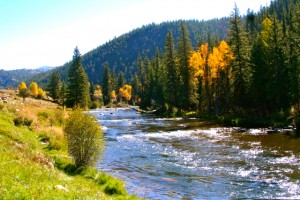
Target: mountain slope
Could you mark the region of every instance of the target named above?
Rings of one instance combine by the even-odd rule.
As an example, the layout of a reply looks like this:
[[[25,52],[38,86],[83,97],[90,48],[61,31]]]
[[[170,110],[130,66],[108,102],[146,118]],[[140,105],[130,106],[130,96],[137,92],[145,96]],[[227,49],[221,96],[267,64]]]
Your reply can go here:
[[[164,51],[165,39],[168,31],[171,30],[175,39],[179,38],[180,30],[179,32],[180,21],[175,21],[171,22],[166,22],[159,24],[151,24],[134,30],[110,41],[83,55],[82,58],[83,65],[90,81],[95,84],[100,84],[102,80],[103,64],[107,62],[110,68],[115,70],[115,73],[124,72],[126,77],[129,78],[136,72],[136,61],[139,54],[143,57],[147,56],[150,58],[154,55],[156,48]],[[197,41],[199,41],[199,36],[203,36],[202,40],[206,40],[209,33],[213,39],[217,34],[219,39],[224,39],[227,37],[229,18],[223,18],[221,19],[215,19],[207,21],[202,21],[192,20],[184,21],[188,28],[193,46],[196,48]],[[40,85],[46,84],[52,71],[39,74],[30,80],[37,81]],[[65,65],[54,70],[61,72],[62,79],[66,80],[68,62]]]

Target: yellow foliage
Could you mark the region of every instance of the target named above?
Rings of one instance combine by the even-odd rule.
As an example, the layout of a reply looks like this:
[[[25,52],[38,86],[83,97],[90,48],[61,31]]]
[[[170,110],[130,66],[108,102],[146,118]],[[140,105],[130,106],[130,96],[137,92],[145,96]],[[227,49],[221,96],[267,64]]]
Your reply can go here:
[[[204,77],[205,67],[207,63],[208,55],[208,43],[204,43],[206,44],[201,45],[197,51],[193,52],[192,51],[192,55],[190,59],[190,65],[195,71],[195,76],[199,76]]]
[[[262,23],[262,28],[261,35],[263,42],[265,46],[268,46],[269,41],[271,37],[272,27],[272,22],[267,16]]]
[[[225,70],[228,68],[231,61],[234,57],[232,52],[229,46],[225,41],[221,41],[220,45],[218,47],[214,47],[211,53],[209,53],[208,44],[208,43],[201,45],[197,51],[192,52],[189,62],[191,67],[194,71],[194,76],[196,77],[201,76],[204,84],[208,81],[210,83],[211,79],[218,78],[221,70]]]
[[[26,83],[25,82],[21,82],[18,87],[18,90],[21,91],[23,89],[27,88]]]
[[[30,90],[31,94],[35,97],[37,97],[38,93],[38,84],[35,82],[31,82],[30,86]]]
[[[115,100],[116,99],[116,95],[115,90],[112,90],[110,93],[111,100]]]
[[[44,98],[46,94],[45,93],[42,88],[38,88],[38,95],[36,95],[40,98]]]
[[[132,86],[125,84],[124,86],[119,89],[119,94],[120,98],[123,98],[127,103],[131,98],[131,94]]]

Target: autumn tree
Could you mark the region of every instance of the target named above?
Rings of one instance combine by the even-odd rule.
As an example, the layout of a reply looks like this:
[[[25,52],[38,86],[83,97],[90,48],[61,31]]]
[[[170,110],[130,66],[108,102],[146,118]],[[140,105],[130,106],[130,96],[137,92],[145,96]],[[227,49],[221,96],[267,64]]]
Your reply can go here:
[[[66,103],[68,107],[73,107],[76,105],[81,107],[82,108],[87,108],[89,104],[89,85],[88,78],[82,65],[81,60],[81,55],[77,46],[74,50],[73,59],[68,69],[68,76],[67,95],[67,99]]]
[[[30,91],[31,95],[35,97],[36,98],[37,98],[38,92],[38,84],[35,82],[31,82],[30,87]]]
[[[226,42],[225,41],[221,41],[220,45],[218,47],[214,47],[212,53],[209,54],[208,63],[208,64],[210,68],[212,80],[214,83],[214,89],[213,87],[214,95],[214,103],[215,115],[219,115],[220,111],[220,107],[222,110],[225,109],[227,105],[228,106],[230,98],[230,83],[231,67],[230,65],[233,58],[233,55],[230,48]]]
[[[123,99],[127,105],[128,101],[130,101],[131,97],[131,95],[132,87],[129,85],[125,84],[124,86],[119,89],[119,95],[120,99]]]
[[[110,103],[114,103],[112,102],[116,101],[117,96],[115,90],[112,90],[110,93]]]
[[[210,113],[211,112],[212,102],[212,98],[211,94],[212,94],[211,86],[212,82],[211,75],[211,71],[209,65],[208,66],[209,52],[208,43],[205,43],[199,47],[197,51],[193,52],[190,58],[190,64],[193,71],[194,69],[194,77],[197,77],[198,85],[198,92],[199,98],[198,103],[199,101],[198,109],[202,110],[202,104],[207,106],[206,107],[206,112]],[[205,96],[205,105],[202,101],[202,96]],[[202,94],[202,89],[200,88],[204,88],[204,92]]]
[[[27,87],[25,82],[21,82],[18,87],[19,94],[23,99],[24,102],[25,100],[29,95],[30,97],[30,91]]]
[[[39,99],[43,99],[46,95],[46,94],[42,88],[38,88],[38,93],[37,98]]]
[[[21,82],[18,87],[18,89],[19,91],[25,88],[27,88],[27,87],[25,82]]]

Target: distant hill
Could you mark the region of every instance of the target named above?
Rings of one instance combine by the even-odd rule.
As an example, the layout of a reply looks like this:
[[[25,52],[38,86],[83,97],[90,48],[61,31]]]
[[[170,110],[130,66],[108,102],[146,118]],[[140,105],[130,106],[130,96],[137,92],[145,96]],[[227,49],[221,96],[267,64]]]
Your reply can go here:
[[[143,57],[147,56],[150,58],[154,55],[156,48],[157,48],[163,51],[166,37],[168,31],[171,30],[175,41],[179,36],[180,32],[179,27],[181,21],[175,21],[171,22],[166,22],[159,24],[150,24],[134,30],[110,41],[81,56],[83,60],[83,65],[89,78],[89,80],[95,84],[101,83],[103,70],[103,64],[107,62],[110,68],[115,70],[115,73],[124,72],[126,77],[129,78],[136,72],[136,61],[139,54]],[[224,18],[220,19],[215,19],[207,21],[189,20],[185,21],[189,31],[191,40],[196,49],[196,43],[202,40],[206,40],[209,33],[213,39],[217,34],[219,39],[223,39],[227,37],[229,18]],[[49,71],[34,77],[34,80],[41,84],[45,84],[49,78],[49,74],[53,71]],[[67,68],[68,62],[65,65],[54,70],[60,71],[62,78],[66,81]]]
[[[19,69],[17,70],[7,70],[9,71],[4,70],[0,70],[0,88],[15,87],[22,81],[30,79],[36,75],[37,74],[41,73],[41,71],[40,70],[26,69]]]
[[[55,68],[53,67],[45,66],[34,69],[26,69],[8,70],[0,70],[0,88],[15,87],[22,81],[30,80],[34,77],[43,72],[46,72]]]
[[[45,66],[43,66],[36,69],[37,70],[41,72],[45,72],[51,70],[52,70],[56,67]]]

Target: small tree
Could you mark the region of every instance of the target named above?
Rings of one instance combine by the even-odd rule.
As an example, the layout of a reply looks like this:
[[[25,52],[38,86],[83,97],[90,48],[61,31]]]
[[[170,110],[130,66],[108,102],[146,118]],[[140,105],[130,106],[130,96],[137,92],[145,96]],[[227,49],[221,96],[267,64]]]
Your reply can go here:
[[[31,82],[30,87],[30,91],[32,95],[36,98],[37,98],[38,94],[38,84],[35,82]]]
[[[19,93],[22,89],[27,88],[27,87],[25,82],[21,82],[18,87]]]
[[[37,98],[39,99],[43,99],[46,95],[43,89],[42,88],[38,88],[38,93]]]
[[[100,129],[100,127],[97,123],[94,118],[87,114],[84,114],[81,109],[75,109],[71,114],[66,124],[65,131],[67,137],[69,154],[72,156],[75,162],[75,166],[78,168],[82,167],[86,167],[94,164],[98,159],[103,150],[104,144],[103,134]]]
[[[59,102],[60,92],[61,83],[60,76],[58,72],[54,72],[51,76],[50,83],[48,85],[49,96],[51,96],[52,97],[54,102]]]
[[[23,99],[24,102],[26,98],[30,96],[30,90],[27,88],[21,88],[23,89],[19,90],[19,94]]]
[[[28,88],[27,87],[25,82],[21,82],[18,87],[19,93],[19,94],[23,99],[23,101],[25,101],[25,97],[26,99],[30,94],[30,92]]]

